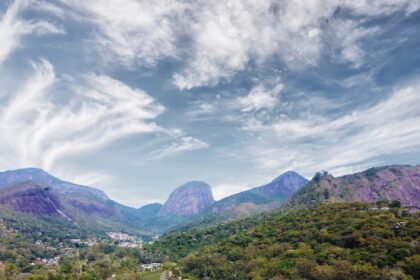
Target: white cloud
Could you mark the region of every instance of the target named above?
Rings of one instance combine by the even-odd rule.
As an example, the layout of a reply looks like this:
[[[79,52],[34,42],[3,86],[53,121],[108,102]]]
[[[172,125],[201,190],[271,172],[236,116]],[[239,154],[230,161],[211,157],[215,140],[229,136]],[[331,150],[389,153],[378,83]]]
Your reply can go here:
[[[279,58],[292,70],[302,69],[309,65],[316,65],[326,46],[333,44],[331,51],[340,53],[341,60],[350,62],[357,67],[362,64],[365,53],[361,43],[375,32],[377,27],[364,27],[361,23],[365,17],[388,15],[397,11],[404,11],[408,14],[417,10],[419,5],[407,0],[368,1],[364,0],[350,1],[345,0],[315,1],[284,0],[280,1],[268,0],[220,0],[210,1],[202,0],[194,1],[172,0],[110,0],[105,3],[99,0],[61,0],[67,7],[67,13],[71,13],[73,18],[93,23],[97,28],[92,36],[93,41],[100,50],[100,54],[110,61],[119,61],[126,65],[138,64],[144,66],[154,65],[164,59],[176,59],[183,64],[173,75],[173,82],[179,89],[185,89],[216,84],[223,80],[230,80],[237,72],[244,71],[249,65],[260,65],[271,59]],[[357,15],[359,19],[335,20],[335,14],[338,9]],[[327,20],[332,21],[336,27],[326,24]],[[331,28],[335,38],[328,36]]]
[[[371,37],[380,30],[378,27],[373,27],[369,28],[361,26],[361,23],[351,20],[334,20],[330,25],[332,29],[334,34],[334,38],[332,38],[332,42],[337,49],[339,49],[340,56],[340,60],[342,61],[351,63],[354,67],[359,67],[364,64],[365,60],[365,52],[361,46],[360,47],[360,42],[364,39]]]
[[[417,81],[397,89],[382,101],[370,107],[356,109],[349,113],[336,118],[319,115],[309,115],[305,118],[293,119],[282,117],[271,123],[265,124],[253,118],[243,122],[243,129],[257,133],[262,136],[262,141],[251,143],[247,149],[249,158],[254,159],[256,165],[263,169],[276,171],[288,169],[293,169],[308,173],[321,168],[338,173],[353,171],[357,168],[367,167],[379,157],[404,153],[418,149],[420,136],[420,85]]]
[[[27,21],[20,18],[20,13],[30,5],[33,2],[29,0],[15,0],[8,8],[4,14],[0,16],[0,64],[7,59],[14,50],[19,47],[21,38],[25,35],[32,34],[41,35],[50,33],[57,34],[64,34],[65,31],[49,22],[45,21]]]
[[[0,108],[0,129],[5,132],[0,140],[1,168],[36,166],[49,170],[54,167],[57,162],[65,158],[85,152],[92,152],[124,137],[135,134],[156,132],[164,130],[152,121],[165,109],[142,90],[132,88],[107,76],[87,75],[83,76],[79,79],[67,81],[57,79],[52,65],[48,61],[44,60],[34,66],[34,74],[26,80],[20,91],[11,96],[9,101]]]
[[[251,1],[228,0],[226,1],[210,1],[200,2],[193,12],[196,16],[191,24],[192,28],[187,30],[191,43],[185,68],[174,75],[174,83],[181,89],[189,89],[201,86],[217,84],[220,80],[229,79],[238,72],[244,70],[251,64],[261,64],[272,58],[280,57],[288,67],[294,70],[304,68],[309,65],[316,65],[326,45],[334,43],[333,49],[338,49],[343,59],[352,63],[356,66],[361,66],[365,53],[359,43],[374,33],[375,28],[369,28],[358,25],[359,19],[353,22],[349,20],[338,28],[334,27],[336,39],[331,42],[329,36],[325,36],[327,26],[326,19],[332,19],[335,12],[339,7],[363,17],[370,16],[387,15],[397,11],[404,11],[411,13],[420,7],[407,0],[395,1],[340,1],[336,0],[326,1],[275,1],[271,0]]]
[[[192,25],[190,32],[192,40],[191,52],[185,69],[179,73],[174,75],[174,82],[180,89],[188,89],[199,86],[215,84],[221,79],[228,79],[237,72],[244,70],[251,61],[258,63],[264,62],[273,55],[279,54],[289,65],[313,63],[317,60],[320,46],[320,35],[316,28],[317,18],[313,18],[316,12],[321,13],[321,5],[313,5],[312,2],[303,4],[289,2],[277,5],[272,0],[252,1],[238,1],[213,1],[200,4],[195,10],[197,22]]]
[[[174,156],[186,151],[190,151],[204,149],[208,148],[209,144],[198,139],[188,136],[183,136],[167,145],[160,148],[151,152],[148,158],[154,160]]]
[[[66,11],[62,9],[54,3],[50,3],[46,1],[35,1],[37,2],[32,2],[30,7],[36,11],[41,11],[46,12],[49,14],[54,15],[54,16],[62,19],[66,17]]]
[[[177,21],[179,17],[186,16],[183,12],[186,5],[183,1],[149,0],[142,1],[134,0],[108,0],[105,2],[98,0],[60,0],[76,13],[75,17],[95,24],[99,30],[99,33],[94,34],[94,39],[102,55],[111,56],[106,58],[112,60],[116,59],[127,65],[131,65],[133,62],[140,61],[140,64],[153,65],[161,58],[176,57],[179,51],[176,46],[177,34],[177,29],[182,27],[177,26]]]
[[[111,187],[112,188],[107,188],[107,186],[114,186],[118,185],[116,178],[112,176],[108,173],[101,171],[97,171],[77,170],[68,168],[68,166],[58,166],[54,168],[54,175],[59,176],[60,179],[74,183],[86,186],[97,187],[101,186],[101,190],[105,191],[108,196],[110,191],[115,191],[115,189]]]
[[[277,84],[270,88],[264,85],[260,84],[253,87],[250,91],[248,95],[242,97],[238,97],[236,100],[235,105],[240,108],[241,112],[253,112],[259,111],[263,109],[272,109],[278,104],[279,100],[279,96],[278,96],[284,86],[280,83]]]
[[[247,188],[242,185],[234,184],[225,183],[221,184],[218,184],[212,187],[213,197],[214,195],[215,200],[219,200],[226,197],[237,193],[246,190],[246,189]]]
[[[407,13],[412,13],[420,8],[420,2],[417,0],[411,1],[413,0],[345,0],[343,1],[330,1],[338,5],[342,4],[340,5],[344,8],[349,8],[357,15],[377,16],[380,15],[388,15],[401,10]]]
[[[255,79],[255,85],[250,88],[246,94],[238,97],[234,94],[227,96],[226,95],[222,96],[219,94],[206,99],[191,102],[186,113],[191,121],[218,120],[228,122],[236,122],[238,118],[238,114],[249,114],[270,111],[281,105],[280,102],[280,94],[285,86],[277,76],[264,77],[263,79]],[[262,115],[269,115],[267,114],[259,114]]]
[[[192,118],[198,119],[203,117],[215,114],[218,110],[217,106],[214,104],[210,103],[206,101],[196,101],[192,102],[187,114]]]

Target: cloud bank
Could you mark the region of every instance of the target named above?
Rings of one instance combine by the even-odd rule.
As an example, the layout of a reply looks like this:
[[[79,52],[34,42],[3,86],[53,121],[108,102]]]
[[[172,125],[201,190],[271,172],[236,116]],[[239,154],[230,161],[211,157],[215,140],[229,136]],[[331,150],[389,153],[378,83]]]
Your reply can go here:
[[[237,73],[245,70],[249,65],[266,63],[270,59],[278,57],[287,67],[297,70],[313,65],[317,65],[323,52],[331,47],[337,50],[339,60],[360,67],[363,63],[364,52],[359,42],[379,30],[375,27],[366,26],[367,17],[382,16],[398,12],[411,13],[419,9],[420,5],[417,1],[402,0],[396,1],[367,1],[363,0],[351,1],[284,1],[263,0],[259,1],[246,0],[210,1],[125,0],[123,4],[116,0],[107,1],[106,6],[100,0],[75,1],[61,0],[74,14],[74,18],[95,24],[99,32],[92,35],[94,41],[107,60],[119,59],[124,64],[152,65],[169,58],[182,61],[183,67],[173,75],[173,82],[178,88],[183,89],[212,85],[231,78]]]

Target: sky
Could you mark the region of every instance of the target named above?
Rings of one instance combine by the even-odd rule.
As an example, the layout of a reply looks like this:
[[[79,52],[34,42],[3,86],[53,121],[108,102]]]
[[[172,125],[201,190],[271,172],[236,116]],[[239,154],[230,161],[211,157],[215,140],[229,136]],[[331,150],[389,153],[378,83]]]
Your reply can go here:
[[[0,8],[0,170],[39,167],[62,179],[103,189],[113,200],[136,207],[152,202],[163,202],[174,188],[189,180],[203,180],[211,185],[216,199],[266,183],[285,171],[293,170],[310,179],[316,171],[327,170],[335,176],[361,171],[373,166],[396,164],[420,164],[420,0],[212,0],[50,0],[1,0]]]

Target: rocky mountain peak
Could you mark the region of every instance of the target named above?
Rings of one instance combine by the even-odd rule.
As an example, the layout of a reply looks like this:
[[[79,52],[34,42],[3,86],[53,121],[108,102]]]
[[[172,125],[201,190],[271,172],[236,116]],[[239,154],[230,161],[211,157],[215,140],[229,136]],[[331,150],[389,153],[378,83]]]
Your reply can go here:
[[[159,212],[159,216],[167,216],[171,215],[182,216],[188,216],[196,214],[207,208],[213,204],[214,200],[211,188],[207,183],[200,181],[190,181],[175,189],[170,195],[168,199],[162,207]]]
[[[44,187],[48,187],[52,189],[56,193],[77,195],[86,196],[93,196],[100,199],[105,200],[109,199],[106,194],[102,191],[94,188],[79,185],[71,183],[61,180],[57,178],[45,171],[41,169],[37,168],[22,168],[24,169],[11,170],[3,172],[0,172],[0,189],[12,185],[22,183],[22,182],[31,181],[40,186]]]
[[[339,177],[335,177],[329,174],[317,174],[307,185],[296,193],[287,206],[298,207],[308,207],[324,201],[333,202],[363,201],[372,202],[382,200],[398,200],[405,206],[415,207],[420,209],[420,167],[416,166],[397,165],[389,166],[371,168],[365,171]]]
[[[300,188],[305,185],[308,181],[308,180],[296,172],[294,171],[287,171],[282,174],[274,179],[271,183],[272,184],[277,184],[277,185],[291,189],[296,190]]]

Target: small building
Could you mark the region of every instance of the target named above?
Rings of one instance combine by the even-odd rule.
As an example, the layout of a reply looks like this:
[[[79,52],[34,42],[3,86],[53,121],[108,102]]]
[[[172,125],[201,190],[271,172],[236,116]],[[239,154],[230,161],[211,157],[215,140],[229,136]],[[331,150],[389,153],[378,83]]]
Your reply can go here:
[[[151,263],[149,264],[141,264],[140,266],[140,270],[143,271],[155,272],[156,271],[161,268],[161,263]]]

